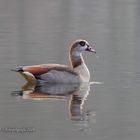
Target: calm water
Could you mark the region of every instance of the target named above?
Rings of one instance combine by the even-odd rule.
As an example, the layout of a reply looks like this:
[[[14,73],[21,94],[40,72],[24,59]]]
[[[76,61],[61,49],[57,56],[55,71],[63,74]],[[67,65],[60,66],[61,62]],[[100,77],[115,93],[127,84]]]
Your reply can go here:
[[[50,0],[21,0],[0,0],[0,80],[0,139],[7,140],[23,139],[38,140],[94,140],[139,140],[140,136],[140,59],[140,0]],[[95,42],[96,46],[97,54],[95,55],[84,53],[84,57],[91,73],[91,80],[96,82],[91,85],[82,85],[78,87],[75,85],[49,85],[41,87],[35,87],[31,85],[22,86],[26,83],[18,74],[10,71],[10,69],[18,65],[28,65],[44,63],[68,63],[67,56],[68,45],[78,38],[83,38],[89,41],[91,45]],[[61,96],[56,95],[61,93]]]

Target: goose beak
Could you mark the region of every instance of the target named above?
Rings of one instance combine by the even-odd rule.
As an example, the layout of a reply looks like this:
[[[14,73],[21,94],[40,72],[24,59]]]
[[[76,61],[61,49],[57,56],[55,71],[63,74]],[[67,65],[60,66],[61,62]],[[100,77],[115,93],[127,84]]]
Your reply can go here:
[[[88,46],[86,50],[86,51],[96,53],[96,50],[92,48],[89,46]]]

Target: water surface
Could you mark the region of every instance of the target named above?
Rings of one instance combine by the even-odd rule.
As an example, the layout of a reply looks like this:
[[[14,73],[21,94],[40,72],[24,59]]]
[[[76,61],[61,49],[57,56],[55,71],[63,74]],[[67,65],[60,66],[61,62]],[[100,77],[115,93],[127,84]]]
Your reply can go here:
[[[59,140],[109,140],[139,140],[140,134],[140,96],[139,92],[140,78],[140,46],[140,30],[139,26],[140,20],[140,0],[68,0],[39,0],[24,0],[20,1],[14,0],[0,0],[0,80],[0,138],[4,140],[13,139],[25,139],[36,140],[40,139]],[[74,40],[79,38],[86,39],[91,45],[95,43],[96,45],[97,54],[95,55],[84,53],[83,55],[90,71],[91,75],[91,81],[102,82],[103,84],[97,84],[90,85],[90,89],[85,87],[81,90],[60,86],[53,86],[36,89],[32,88],[27,90],[23,89],[24,81],[19,74],[11,72],[10,69],[18,65],[28,65],[44,63],[59,63],[68,64],[67,53],[68,47]],[[46,89],[55,92],[63,93],[65,88],[69,88],[69,94],[65,96],[62,95],[58,97],[57,95],[47,96]],[[85,97],[83,101],[81,96],[73,94],[73,92],[84,92]],[[38,93],[30,96],[33,93]]]

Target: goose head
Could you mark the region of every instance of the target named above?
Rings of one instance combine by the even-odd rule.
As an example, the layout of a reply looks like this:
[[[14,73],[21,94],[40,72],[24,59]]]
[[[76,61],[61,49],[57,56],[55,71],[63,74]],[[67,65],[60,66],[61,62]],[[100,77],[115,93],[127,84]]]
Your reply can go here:
[[[78,39],[80,40],[77,40],[72,44],[71,49],[71,55],[75,56],[79,56],[83,51],[86,51],[96,53],[95,49],[92,48],[86,40]]]
[[[82,52],[87,51],[85,52],[89,52],[96,53],[96,51],[93,47],[92,48],[86,40],[78,39],[80,40],[77,40],[71,45],[69,53],[70,62],[73,67],[73,68],[83,63],[84,63],[84,61],[82,57]]]

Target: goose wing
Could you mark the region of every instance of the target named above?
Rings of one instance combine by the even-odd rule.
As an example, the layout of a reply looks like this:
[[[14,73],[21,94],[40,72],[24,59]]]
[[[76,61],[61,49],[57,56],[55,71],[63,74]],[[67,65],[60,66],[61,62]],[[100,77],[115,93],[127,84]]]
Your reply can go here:
[[[17,69],[13,69],[13,71],[20,72],[28,72],[34,75],[40,75],[45,74],[53,70],[57,71],[66,72],[76,75],[79,74],[70,67],[65,65],[55,64],[42,64],[40,65],[25,66],[20,66],[15,68]]]
[[[32,79],[35,80],[35,79],[51,83],[75,83],[79,82],[79,74],[74,70],[72,68],[65,65],[55,64],[40,64],[42,65],[25,66],[21,67],[17,67],[15,71],[19,72],[24,76],[27,81],[31,81]]]

